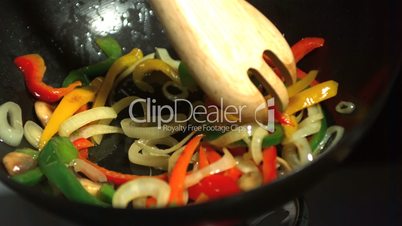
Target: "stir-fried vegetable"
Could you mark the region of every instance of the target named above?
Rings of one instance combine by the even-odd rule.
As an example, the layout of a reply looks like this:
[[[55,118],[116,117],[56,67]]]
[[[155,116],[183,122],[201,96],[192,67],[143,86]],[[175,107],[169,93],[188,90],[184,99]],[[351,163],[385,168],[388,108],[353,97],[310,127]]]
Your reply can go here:
[[[40,139],[39,144],[39,149],[42,149],[47,143],[58,131],[60,126],[64,121],[70,117],[81,107],[94,99],[95,93],[93,90],[84,88],[75,89],[75,90],[64,97],[55,110],[53,114],[45,128]]]
[[[67,166],[69,163],[78,157],[78,153],[71,142],[67,138],[57,137],[53,137],[44,147],[39,156],[38,160],[39,166],[41,170],[49,181],[61,191],[68,199],[82,203],[98,205],[102,206],[106,206],[105,204],[93,196],[90,195],[82,186],[74,174]]]
[[[44,101],[48,103],[53,103],[58,101],[65,95],[70,92],[75,88],[81,85],[81,82],[78,81],[71,84],[65,88],[55,88],[45,84],[42,80],[46,69],[45,64],[43,59],[40,55],[34,54],[22,56],[16,58],[14,62],[20,69],[24,74],[26,85],[31,94],[40,100]]]
[[[134,49],[123,57],[121,47],[112,37],[96,39],[97,44],[108,58],[104,61],[69,72],[63,83],[64,88],[54,88],[43,83],[45,64],[40,55],[32,54],[19,57],[14,61],[24,73],[28,90],[37,98],[34,106],[36,115],[44,129],[35,122],[27,120],[23,128],[21,109],[16,103],[9,102],[0,106],[0,123],[5,129],[0,128],[0,139],[8,144],[18,146],[23,136],[34,149],[26,148],[18,149],[5,155],[2,162],[13,181],[28,186],[50,184],[70,200],[88,204],[125,208],[131,203],[134,208],[156,208],[194,204],[236,194],[242,191],[248,191],[272,182],[284,175],[311,162],[324,149],[330,147],[340,140],[344,132],[343,127],[327,125],[327,120],[320,106],[321,102],[336,95],[338,85],[335,81],[317,82],[318,71],[305,72],[297,70],[297,81],[288,85],[289,105],[283,112],[276,107],[270,109],[273,131],[269,131],[258,122],[235,125],[228,122],[235,118],[231,115],[221,121],[215,120],[223,115],[211,117],[207,113],[216,109],[219,115],[224,113],[222,107],[211,102],[206,94],[200,98],[206,103],[190,99],[200,94],[196,83],[183,62],[173,59],[166,49],[158,48],[144,57],[141,49]],[[123,137],[129,163],[162,170],[160,174],[139,175],[111,170],[91,161],[96,154],[93,148],[107,140],[106,134]],[[305,38],[291,47],[296,60],[300,61],[307,53],[324,45],[324,40],[320,38]],[[156,88],[145,78],[155,71],[162,72],[164,83],[158,87],[169,105],[158,108],[156,98],[152,94]],[[125,80],[130,74],[139,91],[134,93],[123,91],[118,94],[119,83]],[[190,113],[177,104],[181,101],[190,104]],[[207,114],[203,122],[199,117],[203,112]],[[279,68],[272,68],[283,79]],[[181,111],[171,111],[172,105]],[[271,60],[263,55],[269,65]],[[149,95],[141,96],[146,91]],[[121,97],[116,100],[115,95]]]
[[[0,130],[0,140],[4,141],[7,144],[11,146],[18,146],[23,138],[22,115],[21,108],[16,103],[12,102],[8,102],[0,105],[0,124],[2,128]]]
[[[90,81],[94,79],[97,75],[98,76],[105,74],[118,57],[119,58],[123,53],[120,46],[118,42],[114,39],[110,37],[100,38],[96,39],[96,42],[101,49],[109,58],[96,64],[91,65],[75,70],[71,71],[63,81],[63,87],[66,87],[73,83],[77,81],[81,82],[83,86],[89,85]]]

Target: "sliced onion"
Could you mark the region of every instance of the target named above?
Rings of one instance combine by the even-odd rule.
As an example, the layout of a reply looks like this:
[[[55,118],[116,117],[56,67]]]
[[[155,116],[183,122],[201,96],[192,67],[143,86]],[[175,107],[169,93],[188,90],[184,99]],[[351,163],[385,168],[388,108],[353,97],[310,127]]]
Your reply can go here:
[[[162,89],[164,96],[168,99],[172,101],[174,101],[178,99],[186,99],[189,95],[189,94],[188,90],[184,87],[179,85],[172,81],[167,81],[169,82],[164,83],[162,87]],[[174,87],[179,90],[180,90],[180,93],[178,94],[174,94],[169,92],[168,87]]]
[[[353,102],[341,101],[341,102],[337,104],[336,109],[337,112],[343,114],[349,114],[353,113],[356,108],[355,104]]]
[[[314,81],[317,76],[318,72],[317,70],[313,70],[309,72],[304,79],[293,84],[287,88],[289,98],[293,97],[294,96],[305,89]]]
[[[168,168],[168,163],[169,157],[168,155],[164,156],[154,156],[140,153],[142,149],[138,144],[140,142],[145,142],[140,140],[134,142],[129,149],[128,153],[129,161],[133,163],[139,165],[147,166],[165,170],[169,169]]]
[[[217,161],[197,171],[193,172],[186,176],[185,183],[185,187],[190,187],[196,184],[201,180],[207,176],[219,173],[229,169],[235,166],[236,165],[236,161],[230,152],[225,148],[223,148],[224,155]]]
[[[247,173],[258,172],[259,170],[257,166],[256,166],[254,162],[248,159],[246,159],[240,156],[239,156],[235,158],[236,162],[236,167],[243,173]]]
[[[284,143],[293,142],[296,140],[312,135],[320,131],[321,125],[321,121],[324,117],[321,108],[319,104],[307,108],[308,114],[308,116],[299,123],[299,129],[293,134],[291,139],[286,141],[284,141]]]
[[[155,48],[155,58],[158,59],[159,59],[170,65],[170,66],[176,70],[178,70],[180,63],[180,61],[176,60],[175,60],[172,58],[167,50],[168,49],[162,48]]]
[[[121,121],[121,126],[123,130],[125,135],[131,138],[138,138],[150,140],[157,139],[170,136],[180,131],[180,129],[185,130],[186,122],[182,119],[187,117],[185,115],[179,114],[177,116],[180,122],[173,122],[166,124],[162,125],[161,127],[155,126],[143,127],[142,124],[136,122],[129,118],[125,119]]]
[[[307,164],[309,162],[313,161],[313,157],[312,152],[310,145],[308,141],[305,137],[293,141],[297,149],[300,162],[301,165]]]
[[[59,131],[59,135],[62,136],[66,137],[70,136],[73,132],[87,124],[96,121],[103,119],[107,119],[116,118],[117,116],[116,112],[110,107],[99,107],[78,113],[69,118],[60,125]]]
[[[73,167],[75,172],[81,172],[91,180],[95,182],[106,182],[107,180],[106,176],[98,169],[92,165],[85,161],[81,159],[76,159],[71,162],[72,167]]]
[[[251,154],[253,160],[258,166],[262,161],[263,157],[262,152],[262,142],[264,138],[264,137],[268,135],[268,131],[263,128],[259,127],[258,127],[254,133],[252,137],[251,144],[249,148],[249,151]]]
[[[92,125],[86,126],[80,129],[79,130],[76,134],[75,132],[71,137],[70,135],[70,140],[73,141],[79,138],[87,138],[85,139],[92,137],[92,136],[110,134],[115,134],[115,133],[119,134],[123,134],[123,130],[121,128],[113,126],[94,124],[96,125]]]
[[[229,145],[240,140],[242,140],[247,138],[251,135],[250,130],[254,130],[254,127],[247,125],[249,126],[241,126],[234,130],[228,132],[213,140],[208,143],[210,144],[219,147],[224,147]]]
[[[325,135],[323,139],[319,144],[318,146],[314,151],[314,153],[318,154],[325,148],[330,148],[337,144],[343,136],[344,134],[344,128],[340,126],[335,125],[335,126],[328,127]],[[327,144],[331,137],[332,137],[335,135],[331,143],[329,144]]]
[[[297,168],[310,162],[313,161],[313,157],[310,145],[306,138],[304,137],[301,138],[293,141],[292,143],[286,144],[283,147],[282,157],[289,163],[292,168]]]
[[[149,177],[142,177],[137,179],[129,181],[118,188],[114,194],[112,204],[114,208],[126,208],[129,202],[138,198],[150,196],[156,198],[157,202],[156,206],[160,208],[166,206],[168,202],[170,193],[170,186],[164,181],[160,179]]]
[[[114,111],[118,114],[124,109],[128,107],[131,103],[137,99],[139,99],[139,97],[133,96],[129,96],[124,98],[123,98],[118,101],[111,106]],[[103,138],[102,134],[97,136],[94,136],[93,139],[96,144],[100,144]],[[108,125],[112,122],[113,119],[103,119],[105,120],[102,120],[97,124]],[[143,103],[142,101],[141,103]]]
[[[300,122],[303,118],[304,114],[304,109],[302,110],[297,114],[296,115],[295,114],[296,120],[299,124]]]
[[[0,126],[1,124],[0,133],[0,140],[7,144],[11,146],[18,146],[21,142],[23,135],[23,129],[22,116],[21,109],[19,105],[13,102],[6,102],[0,106]]]
[[[288,173],[292,171],[292,169],[288,162],[282,158],[281,157],[277,157],[276,160],[276,161],[279,165],[281,167]]]
[[[27,121],[24,126],[24,136],[27,141],[34,147],[37,149],[38,149],[38,144],[41,136],[43,132],[43,130],[39,125],[32,121]]]
[[[263,183],[263,179],[262,174],[258,171],[253,171],[255,172],[246,173],[241,176],[237,182],[238,185],[240,189],[244,191],[248,191],[256,188],[261,186]]]
[[[148,143],[149,145],[139,142],[138,144],[142,149],[151,153],[158,154],[169,154],[177,150],[187,143],[187,141],[191,139],[191,137],[197,132],[193,131],[179,142],[173,145],[170,146],[172,147],[165,149],[161,149],[150,145],[161,144],[159,139],[155,140],[152,140]]]
[[[287,144],[283,145],[282,154],[283,159],[293,168],[297,168],[301,166],[301,164],[298,156],[297,147],[292,143]]]

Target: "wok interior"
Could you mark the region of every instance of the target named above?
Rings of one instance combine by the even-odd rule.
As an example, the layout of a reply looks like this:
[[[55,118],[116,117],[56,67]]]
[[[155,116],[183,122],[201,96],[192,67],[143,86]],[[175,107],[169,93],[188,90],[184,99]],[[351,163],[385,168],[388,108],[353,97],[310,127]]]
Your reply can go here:
[[[57,87],[68,71],[100,60],[104,57],[94,43],[96,37],[110,35],[119,41],[126,52],[135,47],[140,48],[146,53],[152,52],[155,47],[164,47],[172,50],[162,28],[149,6],[146,0],[119,0],[71,1],[65,0],[53,1],[25,0],[23,1],[2,1],[0,9],[2,22],[0,26],[2,32],[0,46],[3,52],[0,56],[0,74],[2,81],[0,85],[0,102],[13,101],[22,106],[24,121],[35,119],[33,108],[33,98],[28,94],[24,85],[23,77],[12,62],[15,56],[31,53],[39,53],[44,57],[47,67],[45,81]],[[284,34],[290,45],[303,37],[318,36],[326,39],[325,47],[309,55],[299,66],[306,71],[317,68],[320,72],[317,78],[323,81],[333,79],[340,83],[339,95],[325,104],[330,119],[335,123],[345,127],[347,136],[361,130],[373,113],[377,112],[393,78],[394,61],[388,53],[391,48],[392,39],[384,17],[378,16],[374,19],[370,19],[372,15],[386,14],[389,9],[382,5],[366,2],[362,5],[359,1],[352,3],[346,1],[317,1],[311,0],[301,1],[287,0],[275,1],[255,0],[250,2],[268,16]],[[340,115],[334,111],[335,105],[342,100],[353,101],[357,106],[356,113],[349,115]],[[13,149],[0,142],[0,153],[1,157]],[[2,180],[8,180],[3,167],[0,173]],[[105,164],[117,165],[108,160]],[[23,146],[29,145],[24,142]]]

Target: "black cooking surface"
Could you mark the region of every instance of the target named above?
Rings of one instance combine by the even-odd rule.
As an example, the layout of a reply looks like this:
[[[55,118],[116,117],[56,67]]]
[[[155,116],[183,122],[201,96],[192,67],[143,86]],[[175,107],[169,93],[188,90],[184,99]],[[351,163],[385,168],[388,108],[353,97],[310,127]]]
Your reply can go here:
[[[400,75],[387,104],[375,124],[358,145],[353,153],[340,167],[336,169],[319,183],[311,188],[304,196],[308,209],[308,220],[310,226],[339,226],[354,226],[358,225],[373,226],[393,226],[402,225],[402,140],[400,131],[402,124],[402,105],[400,99],[401,95],[402,80]],[[45,226],[49,225],[70,226],[78,226],[76,224],[48,213],[19,197],[14,193],[0,184],[0,218],[3,225],[12,225],[16,226],[35,225]]]

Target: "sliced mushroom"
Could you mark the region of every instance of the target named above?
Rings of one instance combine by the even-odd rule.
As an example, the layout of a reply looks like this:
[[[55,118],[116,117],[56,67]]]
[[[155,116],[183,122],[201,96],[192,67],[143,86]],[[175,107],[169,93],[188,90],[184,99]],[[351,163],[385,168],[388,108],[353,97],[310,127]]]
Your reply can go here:
[[[29,155],[23,153],[15,152],[11,152],[6,155],[5,155],[3,159],[3,163],[9,175],[13,176],[27,171],[32,169],[37,166],[37,161],[33,159],[33,157]]]
[[[54,110],[53,106],[47,103],[40,101],[36,101],[34,105],[36,116],[37,114],[37,117],[40,121],[43,126],[46,126],[52,115]]]

